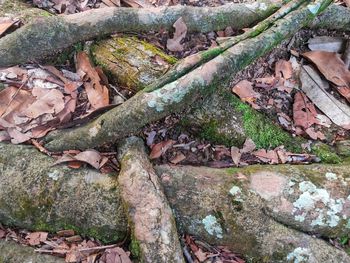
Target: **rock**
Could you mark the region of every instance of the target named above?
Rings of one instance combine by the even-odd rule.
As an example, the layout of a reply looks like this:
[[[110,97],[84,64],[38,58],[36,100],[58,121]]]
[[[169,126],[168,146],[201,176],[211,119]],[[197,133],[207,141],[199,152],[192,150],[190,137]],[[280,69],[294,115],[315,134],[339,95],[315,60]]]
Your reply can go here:
[[[119,105],[123,103],[124,103],[124,99],[120,96],[119,95],[115,95],[113,98],[112,104]]]
[[[128,88],[135,91],[141,90],[146,86],[165,73],[176,60],[174,57],[169,56],[155,46],[147,42],[138,39],[134,37],[114,37],[97,42],[92,48],[92,55],[94,58],[96,63],[102,67],[117,84]]]
[[[350,142],[349,140],[345,140],[343,141],[337,141],[336,144],[336,150],[339,155],[346,157],[350,157]]]
[[[57,257],[42,254],[35,252],[33,248],[24,246],[16,243],[12,241],[8,241],[0,240],[0,262],[9,263],[65,263],[64,259]]]

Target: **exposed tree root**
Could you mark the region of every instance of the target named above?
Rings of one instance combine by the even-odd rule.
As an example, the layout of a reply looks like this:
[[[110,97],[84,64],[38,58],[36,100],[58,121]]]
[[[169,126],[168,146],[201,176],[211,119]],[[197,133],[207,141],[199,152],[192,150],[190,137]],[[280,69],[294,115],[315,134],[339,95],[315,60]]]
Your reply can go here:
[[[119,159],[122,164],[122,168],[118,177],[119,184],[122,198],[125,203],[126,210],[128,215],[129,226],[132,232],[132,246],[139,250],[141,262],[184,262],[177,232],[175,221],[159,180],[146,154],[143,141],[136,137],[131,137],[121,142],[119,149]]]
[[[241,29],[249,26],[267,17],[282,5],[273,1],[265,0],[254,4],[229,4],[218,7],[205,7],[201,8],[184,6],[179,6],[156,8],[146,8],[142,9],[134,8],[111,8],[97,9],[71,15],[40,18],[33,22],[24,26],[13,33],[0,39],[0,67],[3,67],[35,60],[53,54],[58,51],[71,46],[78,42],[118,32],[146,32],[154,30],[167,29],[171,29],[174,23],[178,18],[182,17],[187,26],[189,31],[208,32],[222,29],[229,25],[236,29]]]
[[[57,151],[69,149],[81,149],[92,148],[107,142],[113,142],[128,135],[142,127],[146,124],[160,119],[174,112],[179,112],[188,107],[198,99],[214,91],[220,92],[220,87],[227,85],[229,79],[236,73],[259,57],[265,54],[282,41],[294,34],[301,28],[308,25],[314,17],[324,10],[331,1],[329,0],[323,0],[321,5],[310,4],[302,7],[292,12],[283,18],[276,21],[272,27],[253,38],[242,41],[218,55],[214,58],[172,82],[171,82],[156,90],[149,92],[141,91],[120,106],[102,115],[94,121],[86,125],[74,129],[57,131],[48,135],[45,139],[45,147],[52,151]],[[314,8],[318,7],[314,13],[310,12],[310,8]]]
[[[326,237],[343,236],[349,234],[350,229],[345,226],[349,216],[349,166],[317,165],[308,166],[251,166],[239,169],[214,169],[202,167],[181,166],[177,167],[164,165],[155,168],[162,184],[167,198],[176,218],[177,225],[180,231],[192,234],[212,244],[226,245],[234,251],[258,262],[287,262],[300,252],[307,262],[350,262],[349,256],[320,239],[304,233],[305,232]],[[83,168],[76,170],[61,166],[52,166],[53,160],[31,147],[0,144],[0,178],[2,182],[0,192],[0,222],[36,230],[57,231],[64,227],[75,228],[82,234],[86,234],[109,242],[122,239],[127,231],[127,217],[120,208],[123,202],[119,193],[126,195],[125,178],[118,179],[124,186],[115,185],[117,179],[99,174],[89,169]],[[148,189],[149,181],[144,180],[146,175],[151,171],[143,145],[134,139],[129,139],[129,143],[120,148],[122,169],[120,177],[130,175],[129,181],[137,185],[134,189]],[[127,207],[134,226],[135,241],[149,240],[159,235],[158,228],[154,228],[143,238],[138,231],[149,227],[148,225],[140,226],[145,221],[137,216],[144,207],[133,205],[133,196],[145,194],[138,191],[125,199],[131,206]],[[172,220],[169,213],[150,213],[148,217],[153,227],[156,220]],[[160,240],[140,245],[142,253]],[[175,234],[167,245],[176,247]],[[303,207],[303,201],[306,194],[310,197]],[[158,196],[162,195],[159,191],[161,187],[156,183]],[[176,228],[166,229],[166,236]],[[152,200],[141,200],[148,207],[147,202]],[[152,171],[151,177],[155,179]],[[133,212],[133,207],[138,211]]]

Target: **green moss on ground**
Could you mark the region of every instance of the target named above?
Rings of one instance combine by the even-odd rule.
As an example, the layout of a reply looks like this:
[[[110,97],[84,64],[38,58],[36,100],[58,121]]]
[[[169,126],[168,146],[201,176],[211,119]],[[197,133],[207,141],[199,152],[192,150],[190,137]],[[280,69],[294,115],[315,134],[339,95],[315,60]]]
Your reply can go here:
[[[333,151],[331,147],[323,143],[319,143],[312,146],[312,153],[319,157],[323,163],[336,164],[342,162],[342,159]]]
[[[210,122],[203,125],[200,132],[199,133],[199,137],[203,139],[205,139],[216,144],[221,144],[226,146],[239,145],[240,145],[244,142],[240,140],[238,142],[236,138],[231,138],[225,135],[218,132],[218,124],[216,120],[211,120]],[[181,124],[185,126],[184,122]]]
[[[278,146],[283,145],[289,150],[295,152],[301,152],[301,144],[304,140],[302,138],[298,138],[292,137],[289,133],[285,131],[280,127],[271,122],[267,117],[251,108],[250,106],[242,102],[235,96],[230,96],[230,100],[235,109],[242,114],[243,127],[247,136],[252,139],[258,148],[262,148],[267,149],[274,148]]]

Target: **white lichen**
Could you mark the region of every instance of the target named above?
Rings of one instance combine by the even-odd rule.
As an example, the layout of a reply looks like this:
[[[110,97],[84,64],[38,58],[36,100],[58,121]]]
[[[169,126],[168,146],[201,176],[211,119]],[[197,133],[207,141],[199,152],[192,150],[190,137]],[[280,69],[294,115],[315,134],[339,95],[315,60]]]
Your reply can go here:
[[[327,172],[325,175],[328,180],[332,181],[337,180],[337,175],[336,174],[331,172]]]
[[[299,183],[299,189],[301,193],[297,199],[293,204],[294,208],[293,211],[295,220],[301,222],[308,216],[314,219],[311,222],[311,226],[324,226],[335,227],[339,225],[341,219],[346,219],[347,217],[341,214],[345,203],[345,199],[343,198],[335,199],[331,198],[330,193],[326,189],[318,188],[311,182],[307,181],[302,181],[304,182]],[[329,178],[334,178],[334,175],[328,175]],[[315,212],[317,216],[315,219]],[[302,212],[302,216],[300,215]]]
[[[207,215],[202,221],[203,224],[206,231],[211,235],[213,235],[220,239],[223,238],[223,231],[215,216],[211,215]]]
[[[55,181],[57,181],[59,179],[60,175],[59,171],[55,170],[52,172],[48,173],[48,177]]]
[[[313,4],[309,4],[307,7],[310,12],[314,15],[316,15],[318,13],[321,6],[321,3],[319,2],[317,2]]]
[[[243,202],[242,193],[241,189],[237,186],[233,186],[229,191],[229,193],[233,196],[235,201],[242,202]]]
[[[94,137],[98,134],[99,130],[100,129],[96,126],[93,127],[89,129],[89,133],[90,137]]]
[[[296,247],[292,252],[287,255],[287,260],[296,263],[304,263],[308,262],[309,259],[311,255],[308,249],[299,247]]]

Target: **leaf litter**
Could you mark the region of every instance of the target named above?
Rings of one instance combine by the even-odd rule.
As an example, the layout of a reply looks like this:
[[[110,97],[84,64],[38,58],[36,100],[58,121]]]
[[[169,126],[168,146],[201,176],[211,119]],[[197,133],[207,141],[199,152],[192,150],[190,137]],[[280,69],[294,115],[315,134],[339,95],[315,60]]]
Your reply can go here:
[[[36,252],[64,258],[67,263],[73,262],[92,263],[131,263],[130,252],[124,250],[121,246],[125,246],[124,241],[119,244],[103,245],[100,241],[93,239],[85,239],[75,233],[75,231],[70,229],[66,229],[59,231],[55,234],[50,234],[46,232],[38,231],[40,232],[30,232],[26,230],[14,230],[10,228],[5,228],[0,223],[0,239],[12,240],[22,245],[34,247]]]

